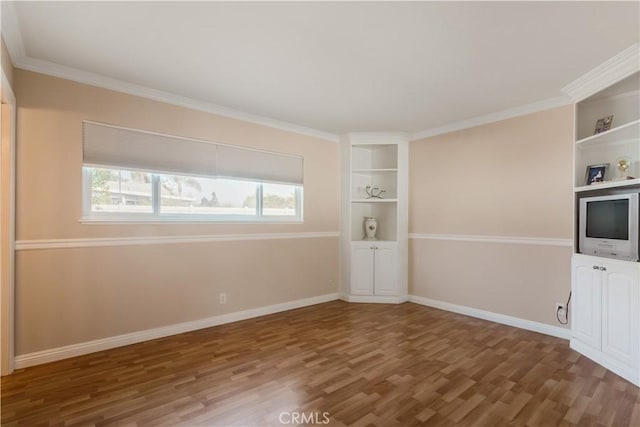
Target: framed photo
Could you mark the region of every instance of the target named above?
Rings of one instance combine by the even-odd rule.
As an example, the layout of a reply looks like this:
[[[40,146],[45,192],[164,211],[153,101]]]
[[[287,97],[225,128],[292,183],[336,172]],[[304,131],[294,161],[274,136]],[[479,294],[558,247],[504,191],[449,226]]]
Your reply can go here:
[[[588,165],[586,170],[585,185],[591,185],[595,183],[605,182],[609,166],[608,162],[607,164]]]
[[[609,130],[611,127],[613,116],[613,115],[607,117],[599,119],[596,124],[594,135]]]

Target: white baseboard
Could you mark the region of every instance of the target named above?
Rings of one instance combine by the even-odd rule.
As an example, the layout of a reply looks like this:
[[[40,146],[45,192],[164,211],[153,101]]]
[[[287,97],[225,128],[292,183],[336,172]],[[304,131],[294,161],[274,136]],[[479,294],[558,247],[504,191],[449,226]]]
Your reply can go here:
[[[634,369],[623,364],[588,345],[575,339],[571,339],[570,343],[570,347],[588,358],[625,379],[637,386],[640,387],[640,378],[637,369]]]
[[[409,295],[409,301],[414,303],[457,313],[490,321],[549,335],[568,340],[571,338],[571,330],[538,322],[528,320],[506,315],[482,310],[475,308],[450,303],[412,295]]]
[[[566,339],[570,339],[571,330],[550,325],[468,307],[411,295],[402,297],[394,296],[359,296],[334,293],[268,306],[220,315],[208,318],[101,339],[20,355],[15,358],[15,368],[19,369],[127,345],[210,327],[290,310],[340,299],[350,302],[363,303],[389,303],[396,304],[408,301],[427,306],[437,308],[512,326]]]
[[[341,294],[340,297],[342,300],[353,303],[375,303],[398,304],[403,303],[408,301],[408,296],[384,296],[362,295],[357,295]]]
[[[162,327],[76,344],[20,355],[15,358],[15,368],[19,369],[95,352],[178,334],[219,325],[276,313],[322,303],[339,299],[339,293],[333,293],[258,308],[215,316],[208,318]]]

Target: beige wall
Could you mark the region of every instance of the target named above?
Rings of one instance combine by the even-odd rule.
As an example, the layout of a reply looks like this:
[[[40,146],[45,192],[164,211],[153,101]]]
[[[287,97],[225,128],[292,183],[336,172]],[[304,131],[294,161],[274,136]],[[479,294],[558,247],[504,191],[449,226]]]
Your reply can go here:
[[[568,239],[572,238],[572,107],[567,106],[420,140],[411,143],[409,205],[410,233]],[[542,246],[413,239],[410,246],[410,294],[555,325],[554,303],[566,300],[570,287],[570,265],[571,247]]]
[[[232,312],[337,292],[337,238],[315,238],[308,239],[244,241],[186,244],[61,249],[19,252],[17,258],[18,301],[16,347],[20,354],[194,320]],[[227,305],[218,305],[220,291],[227,294]]]
[[[337,232],[339,227],[339,164],[337,144],[311,137],[279,130],[16,69],[14,88],[18,102],[17,197],[17,240],[147,236],[198,235],[286,232]],[[338,238],[326,238],[109,247],[18,251],[16,263],[16,354],[22,354],[241,310],[337,292]],[[304,156],[304,224],[113,224],[107,225],[81,224],[81,121],[85,119],[165,133]],[[218,305],[218,292],[228,293],[228,305]]]
[[[34,239],[129,236],[204,234],[258,232],[338,231],[339,197],[338,144],[306,136],[288,132],[166,104],[18,69],[15,74],[15,90],[18,101],[18,149],[17,182],[18,186],[17,215],[17,240]],[[225,224],[141,225],[133,227],[122,225],[83,225],[78,222],[81,216],[82,132],[81,122],[86,119],[140,129],[304,156],[304,224],[291,225],[275,224],[267,225]]]

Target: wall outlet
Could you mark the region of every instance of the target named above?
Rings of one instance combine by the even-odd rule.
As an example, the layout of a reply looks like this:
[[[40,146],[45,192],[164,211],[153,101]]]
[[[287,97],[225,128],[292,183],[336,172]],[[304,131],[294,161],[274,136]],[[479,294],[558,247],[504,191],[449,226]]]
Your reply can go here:
[[[222,304],[226,304],[227,302],[227,296],[225,292],[219,294],[219,303]]]

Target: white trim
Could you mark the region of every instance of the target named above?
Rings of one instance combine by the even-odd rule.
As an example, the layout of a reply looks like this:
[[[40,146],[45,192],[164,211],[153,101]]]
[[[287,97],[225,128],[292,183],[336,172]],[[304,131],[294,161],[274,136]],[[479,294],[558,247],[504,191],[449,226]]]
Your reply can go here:
[[[483,310],[475,308],[417,296],[411,294],[408,301],[418,304],[457,313],[498,323],[544,334],[568,340],[571,338],[571,330],[538,322],[515,317]]]
[[[14,67],[26,70],[69,80],[101,88],[128,94],[156,101],[226,117],[290,132],[301,134],[336,143],[338,142],[338,136],[334,134],[258,115],[244,112],[209,102],[195,99],[148,87],[123,81],[93,73],[72,68],[46,61],[23,56],[14,59]]]
[[[630,75],[639,70],[640,56],[640,45],[635,43],[615,56],[591,70],[563,88],[562,92],[567,94],[573,101],[577,102],[591,95]]]
[[[394,304],[398,304],[403,303],[409,301],[408,296],[385,296],[363,295],[357,295],[341,294],[340,297],[341,300],[352,303],[377,303]]]
[[[573,239],[544,238],[499,236],[462,235],[441,234],[409,233],[409,239],[443,240],[490,243],[517,244],[548,246],[573,247]]]
[[[638,370],[634,369],[623,364],[614,358],[608,356],[602,352],[574,338],[570,339],[570,348],[578,352],[602,366],[627,380],[640,388],[640,378],[638,374]]]
[[[379,145],[400,144],[406,142],[410,136],[405,132],[352,132],[341,135],[341,139],[350,141],[354,145]]]
[[[337,143],[338,136],[331,133],[262,116],[248,113],[212,103],[183,96],[135,84],[93,73],[30,57],[26,54],[17,17],[12,2],[2,2],[4,18],[2,24],[2,32],[13,63],[14,67],[60,78],[153,100],[209,113],[290,132],[301,134]]]
[[[56,239],[40,240],[24,240],[16,241],[15,250],[20,251],[49,249],[59,249],[89,247],[124,246],[139,245],[168,244],[202,243],[213,242],[240,241],[271,240],[317,238],[323,238],[340,237],[340,232],[298,232],[294,233],[265,233],[243,234],[198,235],[130,237],[95,238]]]
[[[203,319],[162,327],[81,343],[20,355],[15,358],[15,367],[19,369],[59,360],[137,343],[192,331],[267,315],[332,301],[338,299],[338,293],[333,293],[253,309],[210,317]]]
[[[434,136],[492,123],[529,114],[560,107],[571,104],[571,99],[567,96],[558,96],[560,97],[551,98],[524,105],[511,108],[481,116],[448,124],[444,126],[429,129],[417,132],[410,135],[411,142]]]
[[[14,369],[15,331],[15,309],[14,305],[15,297],[15,189],[16,133],[16,97],[3,68],[0,65],[1,73],[1,82],[0,87],[2,95],[2,102],[10,108],[10,120],[9,163],[9,181],[8,186],[9,196],[8,217],[9,225],[8,240],[9,260],[8,283],[2,283],[0,293],[2,319],[0,323],[0,331],[2,343],[2,351],[0,355],[0,374],[5,375],[11,374]]]

